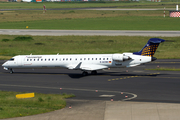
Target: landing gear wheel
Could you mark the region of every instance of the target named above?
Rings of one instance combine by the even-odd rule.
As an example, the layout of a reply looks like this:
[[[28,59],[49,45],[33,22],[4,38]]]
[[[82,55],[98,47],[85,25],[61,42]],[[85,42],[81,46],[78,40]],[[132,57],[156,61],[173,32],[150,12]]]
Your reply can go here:
[[[10,69],[10,74],[14,73],[13,69]]]
[[[88,72],[84,71],[82,74],[83,76],[87,76],[88,74]]]
[[[91,71],[92,76],[93,75],[96,75],[97,73],[97,71]]]

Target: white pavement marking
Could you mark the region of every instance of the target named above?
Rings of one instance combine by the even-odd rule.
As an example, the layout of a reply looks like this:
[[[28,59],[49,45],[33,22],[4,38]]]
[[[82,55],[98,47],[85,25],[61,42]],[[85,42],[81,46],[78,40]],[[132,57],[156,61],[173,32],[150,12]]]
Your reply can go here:
[[[98,97],[114,97],[116,95],[101,95]]]

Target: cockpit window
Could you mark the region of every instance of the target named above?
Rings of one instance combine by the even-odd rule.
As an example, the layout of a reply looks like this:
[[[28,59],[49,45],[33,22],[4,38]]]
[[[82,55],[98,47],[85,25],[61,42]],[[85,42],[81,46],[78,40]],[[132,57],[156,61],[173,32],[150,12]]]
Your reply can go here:
[[[14,58],[12,58],[8,61],[14,61]]]

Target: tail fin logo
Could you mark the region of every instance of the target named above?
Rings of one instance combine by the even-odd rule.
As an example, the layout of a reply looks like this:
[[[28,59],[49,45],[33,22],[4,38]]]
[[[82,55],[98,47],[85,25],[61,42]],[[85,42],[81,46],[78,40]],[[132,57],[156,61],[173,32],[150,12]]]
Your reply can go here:
[[[148,46],[148,43],[147,46],[147,47],[144,48],[141,54],[141,55],[146,56],[153,56],[158,46],[158,45],[159,44],[155,45]]]
[[[165,40],[157,38],[153,38],[149,39],[149,40],[146,45],[142,48],[142,50],[138,52],[137,52],[132,53],[136,55],[149,56],[153,56],[157,49],[160,43],[164,42]]]

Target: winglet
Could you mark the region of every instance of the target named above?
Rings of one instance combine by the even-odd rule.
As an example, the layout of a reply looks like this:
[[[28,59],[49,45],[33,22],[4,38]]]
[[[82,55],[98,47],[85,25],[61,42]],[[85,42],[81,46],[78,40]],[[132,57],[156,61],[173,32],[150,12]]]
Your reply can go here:
[[[80,67],[82,63],[81,61],[77,66],[71,65],[73,66],[68,66],[68,69],[80,69]]]

